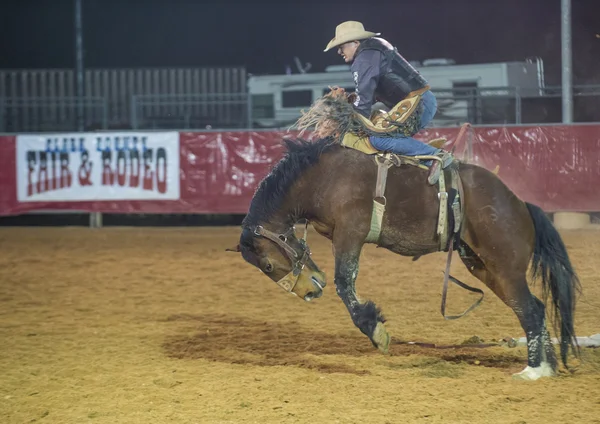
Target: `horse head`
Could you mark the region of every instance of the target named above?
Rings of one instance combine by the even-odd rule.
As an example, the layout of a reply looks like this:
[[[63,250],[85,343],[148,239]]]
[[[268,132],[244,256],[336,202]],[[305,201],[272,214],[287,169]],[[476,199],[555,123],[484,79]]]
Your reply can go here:
[[[260,270],[283,289],[307,301],[321,297],[326,283],[325,275],[314,262],[311,258],[310,250],[305,241],[305,237],[298,239],[295,234],[294,227],[280,233],[269,230],[259,224],[253,228],[247,227],[243,228],[238,246],[234,250],[240,252],[245,261],[256,267]]]

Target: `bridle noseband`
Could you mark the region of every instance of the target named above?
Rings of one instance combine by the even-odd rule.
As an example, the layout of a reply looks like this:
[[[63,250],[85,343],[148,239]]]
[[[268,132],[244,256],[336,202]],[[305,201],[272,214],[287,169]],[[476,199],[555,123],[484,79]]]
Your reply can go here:
[[[293,290],[297,283],[300,275],[306,264],[311,254],[310,250],[306,242],[307,236],[307,230],[308,222],[305,223],[303,238],[298,239],[301,247],[300,253],[288,243],[288,238],[294,234],[295,227],[293,226],[284,233],[278,234],[266,229],[260,225],[256,226],[253,231],[254,235],[262,236],[270,240],[275,243],[283,249],[292,263],[292,271],[275,283],[288,292],[294,294]]]

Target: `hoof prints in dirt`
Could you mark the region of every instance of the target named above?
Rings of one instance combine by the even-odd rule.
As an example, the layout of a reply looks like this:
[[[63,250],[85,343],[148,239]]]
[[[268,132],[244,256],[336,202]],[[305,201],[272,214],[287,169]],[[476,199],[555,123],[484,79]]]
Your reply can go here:
[[[164,343],[164,348],[168,356],[181,359],[205,359],[228,363],[246,364],[262,366],[280,366],[291,365],[315,370],[326,373],[340,372],[362,375],[371,373],[367,370],[354,368],[346,364],[324,362],[327,358],[318,357],[325,355],[337,355],[362,356],[369,354],[376,355],[367,339],[357,336],[338,335],[315,331],[313,332],[298,328],[298,324],[293,322],[283,323],[256,321],[245,318],[211,316],[178,315],[169,317],[166,321],[193,321],[199,324],[195,327],[200,330],[197,334],[172,337]]]
[[[475,363],[480,366],[514,370],[520,369],[527,365],[526,359],[518,357],[508,356],[497,356],[476,354],[478,355],[470,354],[457,354],[455,355],[441,355],[441,359],[449,362],[460,363],[466,363],[471,364]]]
[[[168,317],[165,321],[170,322],[187,323],[183,328],[184,335],[170,337],[163,346],[167,355],[173,358],[184,359],[204,359],[226,363],[265,366],[296,366],[326,373],[340,372],[361,375],[370,374],[370,370],[357,368],[336,359],[328,360],[327,355],[381,358],[381,355],[362,334],[338,334],[319,331],[309,331],[294,322],[269,322],[229,316],[180,314]],[[393,344],[388,359],[390,368],[404,368],[403,364],[395,364],[394,357],[408,358],[411,354],[437,362],[460,365],[476,365],[514,371],[522,367],[526,360],[510,353],[471,348],[467,346],[441,350],[403,344]],[[192,322],[194,329],[189,329]],[[422,364],[427,368],[428,364]]]

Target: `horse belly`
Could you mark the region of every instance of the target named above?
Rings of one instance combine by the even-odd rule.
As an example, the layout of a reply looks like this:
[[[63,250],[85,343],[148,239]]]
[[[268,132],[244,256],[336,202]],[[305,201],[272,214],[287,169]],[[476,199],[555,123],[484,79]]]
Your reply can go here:
[[[388,190],[386,211],[383,219],[382,230],[378,245],[400,255],[409,256],[421,255],[437,251],[439,243],[436,234],[439,205],[437,197],[437,191],[434,187],[418,185],[421,178],[426,178],[416,172],[412,178],[405,176],[401,179],[394,175],[391,187],[395,186],[395,190]]]
[[[439,250],[439,245],[435,233],[435,226],[429,225],[425,222],[418,220],[410,224],[406,223],[403,225],[384,225],[378,245],[402,256],[418,256],[434,252]]]

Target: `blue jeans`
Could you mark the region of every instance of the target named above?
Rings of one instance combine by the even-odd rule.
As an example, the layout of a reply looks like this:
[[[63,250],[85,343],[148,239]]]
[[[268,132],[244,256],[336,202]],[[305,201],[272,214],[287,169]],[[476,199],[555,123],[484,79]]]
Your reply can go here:
[[[433,155],[439,152],[439,149],[435,148],[412,137],[401,136],[391,137],[383,137],[371,136],[370,139],[372,146],[379,150],[408,156],[423,155]],[[437,101],[432,92],[428,90],[422,95],[423,111],[421,115],[420,126],[420,130],[426,127],[429,122],[431,121],[437,110]]]

